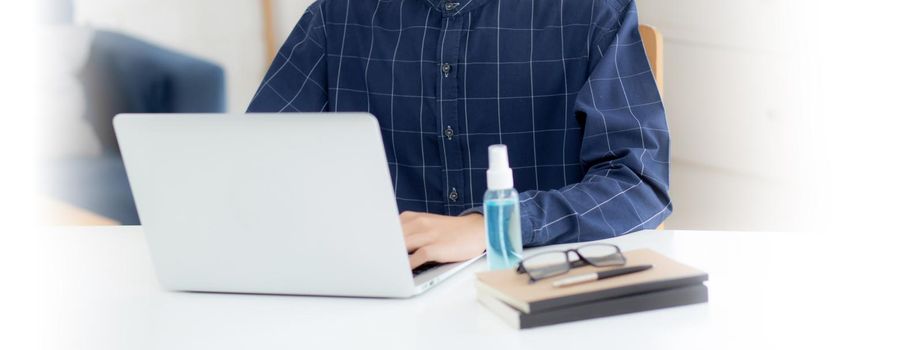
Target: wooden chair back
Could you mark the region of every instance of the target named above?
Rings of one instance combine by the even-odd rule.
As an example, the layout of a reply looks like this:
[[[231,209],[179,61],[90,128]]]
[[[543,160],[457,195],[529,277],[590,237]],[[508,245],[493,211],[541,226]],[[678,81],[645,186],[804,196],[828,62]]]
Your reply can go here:
[[[650,65],[651,70],[655,78],[660,95],[663,96],[664,92],[663,42],[663,37],[660,32],[654,27],[647,25],[640,25],[639,31],[643,42]],[[656,229],[661,230],[665,230],[665,225],[663,223]]]
[[[640,25],[639,31],[648,57],[651,68],[659,89],[659,92],[662,96],[664,92],[664,78],[663,45],[663,37],[660,32],[654,27],[647,25]]]

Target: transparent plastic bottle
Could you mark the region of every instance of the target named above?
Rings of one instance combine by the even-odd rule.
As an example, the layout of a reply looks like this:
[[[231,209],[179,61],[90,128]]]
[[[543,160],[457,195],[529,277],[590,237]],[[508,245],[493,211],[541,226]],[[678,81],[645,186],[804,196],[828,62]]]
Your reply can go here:
[[[513,179],[508,160],[507,149],[506,145],[494,145],[489,147],[489,160],[490,166],[487,172],[488,188],[484,196],[483,205],[487,247],[487,260],[491,270],[514,268],[520,262],[522,254],[522,244],[520,220],[519,196],[517,191],[513,188]]]

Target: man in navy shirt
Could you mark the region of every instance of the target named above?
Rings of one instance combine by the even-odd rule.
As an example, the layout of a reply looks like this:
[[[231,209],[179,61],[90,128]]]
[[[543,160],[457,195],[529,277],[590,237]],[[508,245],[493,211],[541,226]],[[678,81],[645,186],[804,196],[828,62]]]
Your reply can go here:
[[[481,207],[485,189],[488,145],[507,144],[516,187],[521,193],[522,236],[525,246],[596,240],[656,227],[672,212],[669,194],[669,133],[661,100],[639,35],[635,0],[317,0],[304,14],[276,57],[249,108],[249,112],[367,111],[376,116],[380,124],[412,268],[429,261],[444,262],[460,261],[480,254],[486,248]]]

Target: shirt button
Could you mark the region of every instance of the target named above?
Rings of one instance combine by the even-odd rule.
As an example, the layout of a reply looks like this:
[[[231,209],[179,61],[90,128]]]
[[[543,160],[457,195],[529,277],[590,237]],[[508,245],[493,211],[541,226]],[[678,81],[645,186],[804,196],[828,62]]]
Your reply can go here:
[[[449,198],[451,202],[457,202],[459,199],[459,194],[456,188],[452,188],[452,190],[449,195]]]
[[[454,131],[451,126],[447,126],[447,127],[444,131],[444,136],[447,137],[448,140],[452,140],[453,136],[455,135]]]
[[[456,10],[460,3],[456,2],[449,1],[444,4],[445,11],[452,11]]]
[[[447,77],[451,71],[452,69],[452,68],[451,64],[447,63],[443,63],[441,66],[441,70],[445,77]]]

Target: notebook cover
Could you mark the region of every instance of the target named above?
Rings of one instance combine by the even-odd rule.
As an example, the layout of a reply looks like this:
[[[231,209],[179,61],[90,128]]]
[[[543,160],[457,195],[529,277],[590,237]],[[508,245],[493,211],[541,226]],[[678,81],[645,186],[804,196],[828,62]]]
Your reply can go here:
[[[533,284],[528,284],[528,277],[524,274],[519,274],[512,270],[489,271],[477,274],[477,292],[494,297],[526,313],[533,313],[598,300],[615,298],[629,295],[699,284],[709,279],[705,272],[673,260],[649,249],[642,249],[632,251],[624,252],[629,266],[651,264],[655,266],[651,269],[636,273],[563,288],[556,288],[551,285],[554,281],[578,274],[608,269],[612,267],[601,268],[587,266],[574,269],[567,274],[539,281]]]
[[[653,310],[708,302],[708,288],[702,284],[694,285],[626,296],[612,299],[605,299],[587,303],[578,304],[537,313],[524,313],[488,295],[478,294],[477,298],[480,303],[495,313],[516,329],[524,329],[556,324]]]

